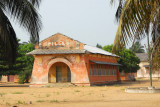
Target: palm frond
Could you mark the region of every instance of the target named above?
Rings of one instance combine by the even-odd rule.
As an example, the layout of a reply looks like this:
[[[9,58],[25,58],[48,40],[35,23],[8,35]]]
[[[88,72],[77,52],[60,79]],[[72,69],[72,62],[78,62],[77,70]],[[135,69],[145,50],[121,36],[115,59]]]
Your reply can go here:
[[[127,45],[129,41],[133,41],[136,35],[136,39],[143,39],[149,32],[151,21],[155,14],[154,14],[156,9],[154,8],[156,7],[154,2],[149,0],[130,0],[126,0],[124,5],[122,9],[121,15],[119,19],[119,24],[115,39],[113,49],[114,53],[115,52],[117,51],[115,50],[123,47]]]
[[[0,43],[1,55],[4,55],[1,57],[6,57],[4,58],[8,60],[8,62],[13,63],[15,60],[16,54],[17,50],[16,52],[18,46],[17,41],[16,35],[12,26],[6,15],[4,13],[2,9],[0,7],[0,41],[1,41]]]
[[[41,0],[29,0],[32,4],[34,6],[39,7],[39,6],[41,2]]]
[[[31,4],[38,5],[39,5],[40,1],[41,0],[28,0],[30,1],[26,0],[5,0],[5,4],[7,9],[8,9],[8,13],[9,11],[12,17],[13,17],[19,21],[20,25],[26,29],[37,42],[39,41],[39,33],[41,29],[41,23],[40,16],[37,11],[36,8]]]
[[[118,10],[116,11],[121,10],[119,13],[120,13],[120,18],[118,13],[118,15],[117,15],[119,19],[119,24],[118,28],[114,42],[113,47],[113,51],[114,53],[118,53],[119,50],[127,45],[129,41],[141,40],[142,39],[148,35],[150,31],[150,26],[152,29],[151,33],[152,31],[153,48],[152,55],[154,59],[155,60],[159,52],[160,55],[159,47],[160,49],[160,34],[157,33],[158,29],[160,29],[160,0],[125,0],[125,2],[123,6],[122,4],[122,9],[120,8],[116,9]],[[112,2],[115,0],[111,0]],[[160,63],[160,60],[159,61]]]

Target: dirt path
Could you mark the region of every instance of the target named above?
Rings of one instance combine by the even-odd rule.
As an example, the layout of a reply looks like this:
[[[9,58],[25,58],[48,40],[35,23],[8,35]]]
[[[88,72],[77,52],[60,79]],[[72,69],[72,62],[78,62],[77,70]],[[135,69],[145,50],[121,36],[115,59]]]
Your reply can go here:
[[[138,87],[149,86],[149,81],[147,80],[139,80],[135,82],[127,82],[120,84],[112,85],[108,86],[82,87],[65,87],[45,88],[39,88],[19,87],[0,87],[0,107],[11,107],[15,105],[19,107],[29,107],[27,106],[36,107],[160,107],[160,94],[132,94],[126,93],[124,92],[125,88],[130,87]],[[160,89],[160,81],[154,79],[153,84],[153,85],[159,87]]]

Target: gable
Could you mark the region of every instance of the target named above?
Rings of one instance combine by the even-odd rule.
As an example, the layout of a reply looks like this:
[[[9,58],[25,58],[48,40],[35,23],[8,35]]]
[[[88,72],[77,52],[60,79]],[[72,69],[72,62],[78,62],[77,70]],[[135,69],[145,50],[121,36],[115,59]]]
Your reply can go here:
[[[76,40],[74,40],[71,38],[59,33],[56,34],[40,42],[38,46],[38,44],[34,47],[37,49],[83,49],[84,45],[84,44]]]

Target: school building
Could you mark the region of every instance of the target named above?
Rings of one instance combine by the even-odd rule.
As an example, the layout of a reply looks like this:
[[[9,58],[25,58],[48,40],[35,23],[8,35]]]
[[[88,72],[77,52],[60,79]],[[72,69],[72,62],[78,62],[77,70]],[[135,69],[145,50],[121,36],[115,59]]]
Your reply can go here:
[[[35,50],[29,53],[26,54],[29,55],[33,55],[35,59],[32,73],[30,86],[36,86],[36,87],[45,85],[49,83],[66,83],[70,82],[72,84],[80,86],[81,85],[87,85],[87,86],[99,84],[105,84],[111,82],[115,82],[119,81],[119,70],[118,68],[120,64],[117,63],[117,60],[120,58],[114,54],[108,52],[103,50],[96,47],[90,46],[82,43],[69,37],[59,33],[58,33],[54,35],[40,42],[40,43],[35,46]]]

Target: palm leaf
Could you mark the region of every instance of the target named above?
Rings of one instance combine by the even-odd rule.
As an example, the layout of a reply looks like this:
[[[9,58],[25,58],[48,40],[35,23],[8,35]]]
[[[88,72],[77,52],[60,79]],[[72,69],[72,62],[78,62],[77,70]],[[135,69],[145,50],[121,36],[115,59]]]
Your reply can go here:
[[[0,45],[1,53],[3,56],[1,57],[5,57],[9,62],[13,63],[16,56],[17,47],[18,47],[16,35],[12,26],[7,17],[3,12],[1,8],[0,10],[0,42],[1,40]]]
[[[35,39],[34,40],[37,42],[39,42],[39,33],[41,29],[41,25],[42,27],[40,16],[37,11],[36,8],[38,8],[41,1],[42,0],[0,0],[0,42],[1,40],[0,45],[1,52],[0,50],[1,55],[3,55],[8,61],[12,63],[15,61],[16,57],[16,53],[18,44],[17,40],[16,35],[12,26],[6,15],[7,14],[9,14],[13,20],[14,18],[18,23],[19,21],[20,26],[24,28],[30,33],[30,37]]]
[[[150,27],[152,27],[152,32],[153,48],[152,55],[156,61],[160,62],[160,60],[157,60],[156,58],[159,52],[160,55],[159,47],[160,49],[160,42],[159,38],[160,34],[158,36],[157,34],[157,30],[160,29],[160,11],[159,13],[160,7],[160,0],[119,0],[119,7],[117,8],[116,17],[117,19],[118,17],[119,24],[118,28],[114,42],[113,47],[113,51],[114,53],[118,53],[120,49],[121,49],[127,45],[129,41],[141,40],[142,39],[148,35],[150,30]],[[112,4],[115,0],[111,0]],[[123,1],[124,4],[120,3]],[[155,62],[152,63],[155,64]]]
[[[39,39],[39,33],[41,29],[41,22],[39,14],[38,14],[36,9],[33,7],[32,3],[35,4],[39,3],[38,0],[29,0],[33,2],[31,3],[27,0],[4,0],[6,1],[5,4],[12,17],[17,19],[18,22],[19,20],[20,25],[24,27],[28,32],[30,32],[31,35],[38,43]]]

